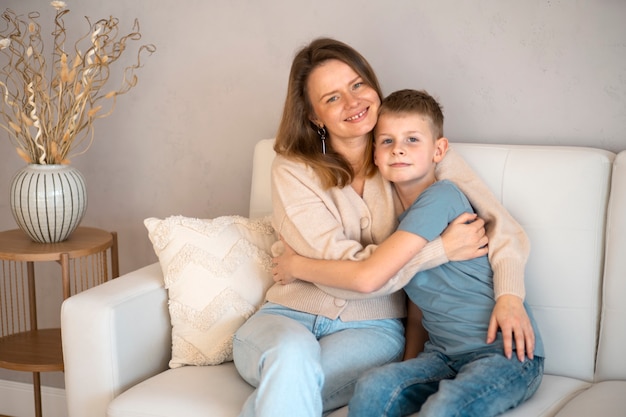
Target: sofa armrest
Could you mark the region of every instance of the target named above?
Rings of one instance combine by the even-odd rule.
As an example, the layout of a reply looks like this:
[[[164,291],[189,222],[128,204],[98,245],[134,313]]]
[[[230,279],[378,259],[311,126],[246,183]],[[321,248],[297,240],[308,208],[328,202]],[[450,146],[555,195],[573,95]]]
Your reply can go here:
[[[62,302],[61,322],[67,404],[70,417],[105,417],[108,404],[123,391],[144,380],[167,369],[171,354],[171,327],[167,304],[167,293],[163,285],[163,275],[159,264],[155,263],[73,296]]]

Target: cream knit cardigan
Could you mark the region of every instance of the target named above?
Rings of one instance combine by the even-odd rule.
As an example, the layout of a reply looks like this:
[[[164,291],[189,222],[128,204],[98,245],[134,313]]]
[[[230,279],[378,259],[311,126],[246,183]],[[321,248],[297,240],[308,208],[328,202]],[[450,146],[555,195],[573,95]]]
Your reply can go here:
[[[273,227],[296,252],[311,258],[360,260],[367,258],[378,245],[396,229],[398,200],[392,185],[378,174],[366,181],[362,198],[350,187],[325,189],[312,169],[303,163],[277,155],[273,163],[272,179]],[[405,313],[404,291],[399,291],[418,272],[447,262],[441,239],[437,238],[431,242],[382,288],[375,293],[365,294],[323,286],[297,280],[289,285],[274,284],[266,294],[267,300],[293,309],[334,319],[338,317],[345,321],[403,317]],[[451,147],[436,171],[437,179],[450,179],[465,193],[480,217],[484,219],[489,240],[489,257],[494,273],[494,289],[496,297],[505,294],[514,294],[524,298],[524,271],[529,252],[529,242],[525,232],[468,165]],[[280,251],[280,243],[273,250]]]

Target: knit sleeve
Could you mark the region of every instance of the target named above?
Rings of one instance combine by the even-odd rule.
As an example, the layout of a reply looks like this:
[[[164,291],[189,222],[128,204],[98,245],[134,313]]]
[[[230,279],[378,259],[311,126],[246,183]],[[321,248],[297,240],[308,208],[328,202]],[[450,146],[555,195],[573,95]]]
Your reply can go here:
[[[273,224],[277,231],[297,253],[311,258],[322,259],[338,259],[361,260],[368,258],[376,248],[376,244],[364,244],[353,238],[361,233],[361,227],[359,216],[354,216],[355,207],[364,204],[360,199],[352,201],[334,196],[322,187],[312,172],[302,164],[277,157],[274,162],[272,173]],[[335,297],[350,300],[372,298],[390,294],[402,289],[417,272],[440,265],[448,261],[440,237],[431,242],[380,289],[375,292],[367,294],[315,284],[318,288]],[[377,208],[369,208],[378,211],[378,217],[387,217],[388,225],[383,228],[386,232],[381,241],[392,233],[396,228],[395,214],[392,192],[389,186],[387,195],[380,195],[377,201]]]
[[[300,163],[277,156],[272,167],[272,216],[274,228],[296,252],[303,256],[319,259],[350,259],[357,260],[369,257],[375,247],[365,246],[358,241],[347,237],[360,231],[359,218],[353,211],[354,222],[348,223],[343,214],[346,210],[345,206],[351,206],[351,201],[339,201],[326,191],[310,168]]]
[[[485,221],[485,227],[489,242],[489,258],[494,274],[494,289],[496,300],[500,295],[511,294],[525,298],[524,273],[530,249],[530,245],[527,235],[521,226],[504,207],[487,186],[478,176],[460,155],[450,148],[445,157],[437,166],[436,175],[438,180],[447,179],[455,183],[467,197],[479,216]]]

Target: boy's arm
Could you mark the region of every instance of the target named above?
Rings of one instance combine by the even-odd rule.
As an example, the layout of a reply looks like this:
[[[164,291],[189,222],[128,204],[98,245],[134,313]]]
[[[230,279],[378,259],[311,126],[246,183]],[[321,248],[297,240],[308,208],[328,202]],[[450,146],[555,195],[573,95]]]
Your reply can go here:
[[[366,293],[374,292],[381,287],[426,245],[427,241],[418,235],[404,231],[396,231],[380,245],[375,250],[370,257],[361,261],[341,260],[328,260],[307,258],[299,255],[283,241],[285,248],[283,254],[273,259],[274,267],[273,272],[275,281],[284,284],[291,282],[296,278],[313,283]]]
[[[423,351],[425,343],[428,339],[428,334],[422,324],[422,311],[411,301],[407,298],[407,308],[408,312],[406,325],[405,328],[405,350],[403,360],[415,358],[419,353]]]

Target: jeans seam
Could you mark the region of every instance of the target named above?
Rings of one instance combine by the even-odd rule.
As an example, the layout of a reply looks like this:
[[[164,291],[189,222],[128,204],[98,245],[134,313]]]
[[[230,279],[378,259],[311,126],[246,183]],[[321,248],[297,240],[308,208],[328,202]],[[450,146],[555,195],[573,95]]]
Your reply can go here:
[[[349,384],[345,384],[328,395],[328,396],[324,399],[329,400],[335,397],[336,394],[341,392],[345,389],[350,385],[356,385],[357,381],[359,378],[352,380]],[[403,352],[402,350],[399,350],[395,358],[391,358],[387,361],[376,367],[384,366],[387,365],[391,363],[396,363],[400,359]]]
[[[396,398],[406,389],[414,385],[420,385],[440,382],[445,379],[451,379],[454,375],[454,371],[445,377],[440,376],[429,378],[417,378],[406,382],[401,386],[396,388],[390,396],[386,404],[384,409],[384,413],[382,417],[387,417],[389,414],[391,404],[392,405],[396,402]]]
[[[463,406],[459,408],[455,414],[450,417],[462,417],[464,416],[463,412],[467,407],[469,405],[476,402],[478,400],[484,398],[488,394],[495,389],[499,389],[497,388],[504,384],[492,384],[486,387],[478,396],[471,397],[471,401],[466,402]],[[509,409],[513,408],[522,403],[529,398],[528,393],[528,388],[533,384],[526,384],[526,393],[517,403],[508,408]],[[531,367],[531,363],[530,361],[522,367],[522,373],[528,373]],[[540,375],[538,373],[531,381],[535,381]],[[536,362],[532,368],[536,369],[538,365]],[[505,409],[500,412],[506,411]]]
[[[257,368],[255,378],[259,381],[251,381],[245,376],[242,373],[237,365],[237,361],[233,360],[235,367],[242,378],[248,383],[256,388],[259,385],[260,381],[261,370],[264,362],[262,351],[258,346],[245,340],[240,339],[235,336],[233,338],[233,345],[236,343],[240,344],[242,347],[245,346],[245,349],[256,352],[260,359]]]

